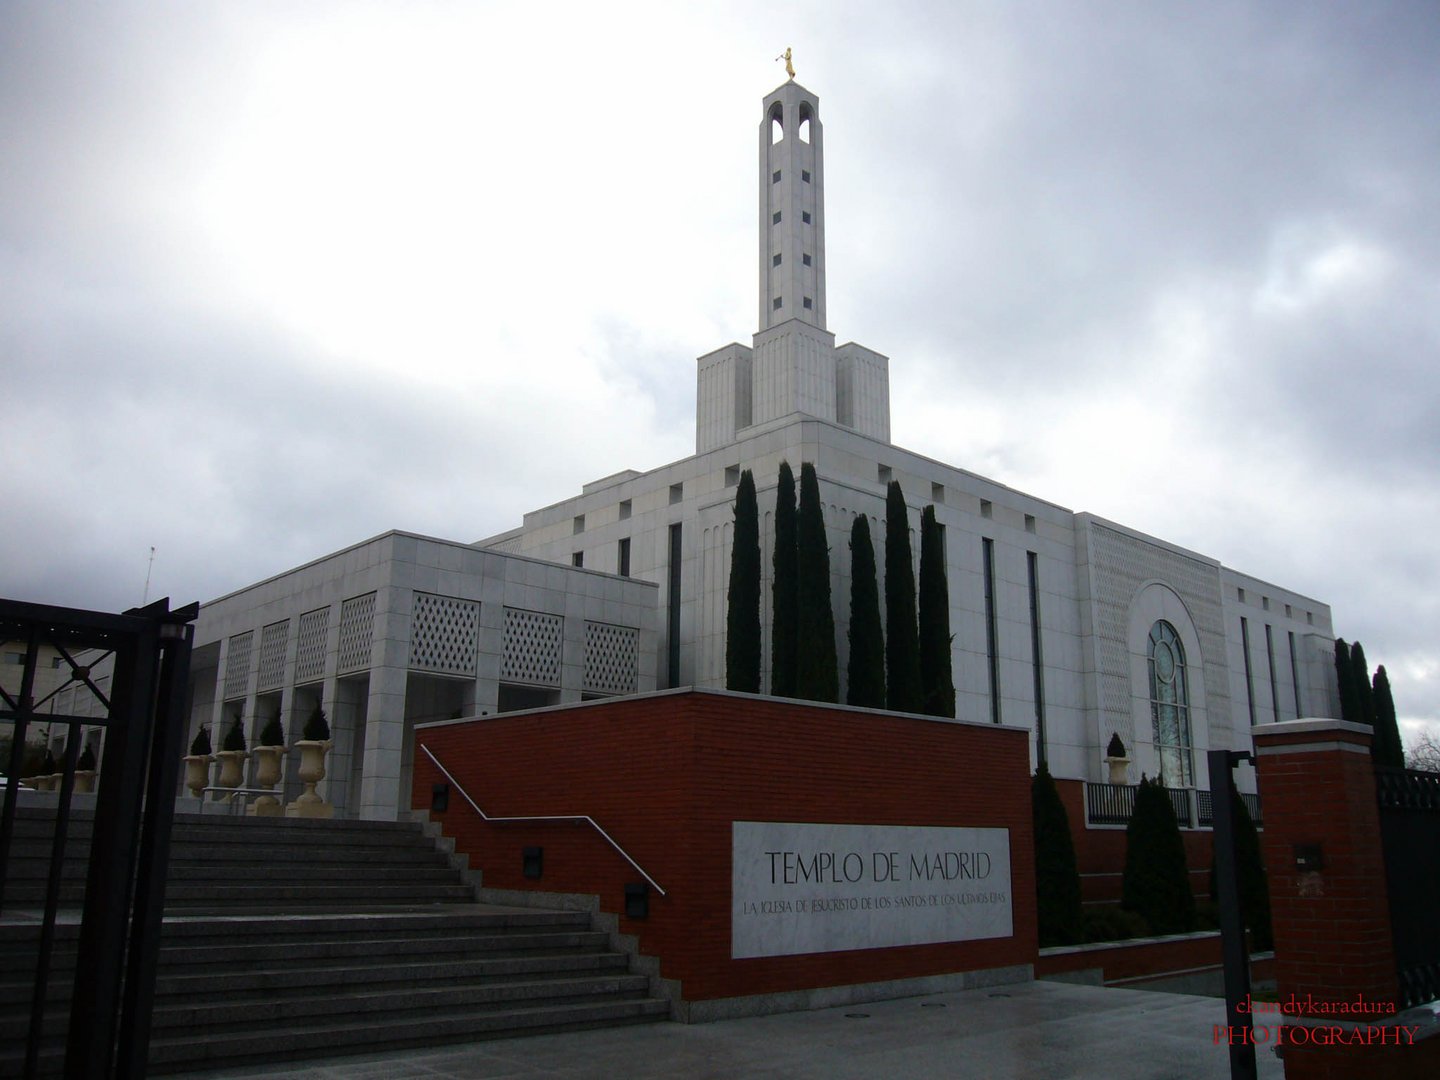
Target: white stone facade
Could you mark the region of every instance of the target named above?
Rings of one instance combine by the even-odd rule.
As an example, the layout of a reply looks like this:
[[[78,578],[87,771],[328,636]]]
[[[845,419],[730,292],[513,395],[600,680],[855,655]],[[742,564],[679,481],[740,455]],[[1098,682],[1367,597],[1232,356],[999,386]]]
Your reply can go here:
[[[197,621],[190,699],[190,734],[210,724],[214,748],[237,716],[252,747],[262,727],[278,710],[292,743],[316,704],[325,709],[335,743],[321,790],[343,815],[391,820],[409,805],[411,732],[415,723],[655,689],[656,587],[644,582],[401,532],[390,532],[205,604]],[[300,791],[293,761],[285,785],[290,798]]]
[[[888,357],[851,343],[837,348],[824,320],[823,147],[816,95],[791,81],[764,99],[760,135],[760,330],[750,348],[734,343],[701,357],[697,365],[697,454],[647,472],[627,471],[585,486],[579,496],[525,515],[522,527],[480,544],[615,572],[624,549],[628,572],[659,586],[658,686],[723,686],[727,594],[735,487],[744,468],[755,474],[761,516],[764,656],[769,657],[769,583],[775,486],[780,462],[815,464],[825,510],[843,700],[849,616],[849,532],[855,515],[867,514],[883,574],[885,493],[890,479],[900,480],[910,509],[914,556],[921,508],[932,503],[945,532],[958,718],[1028,725],[1055,775],[1105,781],[1104,748],[1115,733],[1129,750],[1131,781],[1160,772],[1156,707],[1153,711],[1149,634],[1160,620],[1173,628],[1175,648],[1182,653],[1189,763],[1178,784],[1208,785],[1204,751],[1213,748],[1250,749],[1250,723],[1335,712],[1330,610],[1319,601],[1234,572],[1219,562],[1088,514],[1080,514],[890,444]],[[1241,769],[1240,786],[1253,791],[1253,772]],[[809,141],[798,138],[797,125],[808,124]]]
[[[1207,786],[1206,749],[1249,749],[1251,724],[1336,713],[1330,610],[1320,601],[1232,571],[1218,561],[1088,514],[1076,512],[890,444],[889,358],[853,343],[837,347],[826,325],[822,133],[816,96],[792,80],[764,99],[760,132],[760,319],[751,347],[730,343],[697,361],[696,455],[648,471],[624,470],[584,485],[579,495],[527,514],[517,529],[468,545],[391,532],[205,605],[197,626],[191,725],[213,724],[217,741],[231,717],[242,716],[250,742],[278,707],[292,734],[317,702],[328,712],[335,738],[328,793],[342,813],[387,819],[409,804],[410,731],[416,722],[677,686],[723,686],[734,496],[742,470],[751,469],[758,489],[762,551],[762,655],[768,658],[775,488],[781,461],[816,466],[826,521],[842,700],[848,649],[851,524],[866,514],[883,574],[886,485],[898,479],[909,504],[914,557],[921,509],[932,504],[944,529],[957,718],[1028,726],[1034,760],[1043,756],[1056,776],[1106,781],[1105,747],[1115,733],[1128,749],[1130,781],[1161,774],[1178,786]],[[1253,792],[1253,771],[1242,769],[1238,784]]]

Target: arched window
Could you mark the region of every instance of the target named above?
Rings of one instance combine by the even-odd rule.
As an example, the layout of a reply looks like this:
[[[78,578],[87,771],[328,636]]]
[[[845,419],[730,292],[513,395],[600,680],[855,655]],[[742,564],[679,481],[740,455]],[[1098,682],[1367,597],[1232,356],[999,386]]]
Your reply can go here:
[[[770,123],[771,145],[781,142],[784,137],[783,120],[783,108],[782,103],[778,101],[772,104],[768,116]]]
[[[1173,626],[1164,620],[1155,622],[1150,631],[1148,642],[1149,689],[1154,740],[1160,763],[1160,779],[1166,787],[1184,787],[1193,785],[1193,764],[1188,687],[1184,648]]]
[[[810,123],[812,116],[812,111],[808,102],[802,102],[799,108],[799,121],[798,134],[801,141],[808,144],[811,140],[810,135]]]

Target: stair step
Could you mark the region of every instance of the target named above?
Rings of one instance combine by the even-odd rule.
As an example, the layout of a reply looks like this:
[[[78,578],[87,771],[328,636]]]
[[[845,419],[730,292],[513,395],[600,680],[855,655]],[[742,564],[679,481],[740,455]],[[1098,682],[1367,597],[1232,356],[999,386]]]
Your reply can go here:
[[[219,1036],[160,1037],[152,1039],[149,1064],[151,1073],[166,1071],[166,1067],[209,1068],[260,1061],[282,1061],[350,1053],[369,1053],[411,1046],[484,1039],[658,1019],[668,1016],[668,1002],[656,999],[639,999],[510,1009],[478,1014],[463,1009],[392,1021],[275,1027],[248,1033],[230,1033]]]
[[[462,937],[457,940],[431,939],[338,938],[321,940],[314,939],[278,944],[257,943],[233,945],[188,946],[182,949],[166,948],[161,955],[165,970],[225,964],[250,966],[269,962],[283,964],[307,960],[378,960],[386,956],[421,957],[459,953],[463,955],[514,955],[539,949],[600,949],[608,943],[608,934],[596,931],[562,931],[538,933],[515,932],[499,935]]]
[[[649,996],[649,978],[632,972],[629,956],[611,949],[609,934],[594,929],[589,912],[482,906],[446,854],[415,824],[226,817],[214,812],[175,817],[156,979],[149,1073],[263,1063],[664,1019],[670,1004]],[[75,980],[78,931],[73,912],[83,899],[93,818],[78,813],[71,822],[61,877],[61,903],[71,910],[55,928],[40,1074],[59,1073]],[[24,1057],[39,921],[0,925],[0,1075],[16,1074]],[[5,898],[7,908],[39,907],[43,902],[55,818],[31,812],[19,815]]]

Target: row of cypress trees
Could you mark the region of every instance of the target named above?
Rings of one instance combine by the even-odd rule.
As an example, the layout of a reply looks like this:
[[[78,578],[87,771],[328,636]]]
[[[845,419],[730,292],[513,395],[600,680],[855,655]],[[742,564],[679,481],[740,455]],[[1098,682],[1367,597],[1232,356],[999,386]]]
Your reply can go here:
[[[908,513],[900,483],[892,480],[887,491],[885,630],[881,628],[876,561],[867,517],[858,514],[851,529],[850,653],[847,674],[849,704],[954,717],[955,705],[943,532],[930,505],[922,513],[919,606],[912,563]],[[783,460],[778,476],[772,578],[771,692],[777,696],[834,702],[839,700],[838,667],[830,589],[829,555],[816,471],[811,463],[802,463],[797,510],[794,474]],[[760,626],[761,559],[756,488],[751,470],[744,470],[737,488],[727,615],[726,686],[732,689],[759,693],[762,657]]]
[[[1404,752],[1398,729],[1396,713],[1387,672],[1383,664],[1370,676],[1362,645],[1358,641],[1349,646],[1344,639],[1336,639],[1334,651],[1342,720],[1367,725],[1374,730],[1371,747],[1373,762],[1379,766],[1404,767]]]

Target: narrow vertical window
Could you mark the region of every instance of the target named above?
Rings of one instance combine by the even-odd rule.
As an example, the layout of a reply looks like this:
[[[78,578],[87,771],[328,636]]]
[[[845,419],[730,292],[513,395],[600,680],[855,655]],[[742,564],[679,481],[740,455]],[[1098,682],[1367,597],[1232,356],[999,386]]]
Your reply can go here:
[[[617,565],[617,573],[621,576],[630,576],[630,561],[631,539],[627,537],[619,540],[618,544]]]
[[[1187,787],[1193,784],[1192,748],[1188,698],[1188,680],[1183,646],[1173,626],[1164,620],[1154,623],[1149,635],[1147,660],[1154,741],[1159,759],[1162,784],[1167,787]]]
[[[572,566],[578,568],[583,568],[584,564],[584,554],[580,551],[572,553]]]
[[[1030,615],[1037,747],[1037,760],[1040,765],[1046,765],[1045,701],[1044,694],[1043,662],[1038,575],[1038,554],[1032,551],[1027,553]]]
[[[1278,722],[1281,718],[1278,702],[1278,693],[1273,644],[1272,626],[1265,623],[1265,635],[1274,721]]]
[[[667,687],[676,687],[680,681],[680,624],[682,549],[682,524],[677,522],[669,526],[669,552],[667,617]]]
[[[1248,626],[1248,620],[1242,616],[1240,620],[1247,702],[1250,724],[1253,729],[1256,722],[1252,667],[1250,653],[1250,644]]]
[[[1288,631],[1292,683],[1297,719],[1305,714],[1302,705],[1295,636],[1293,631]]]
[[[994,544],[991,538],[982,538],[984,589],[988,675],[992,723],[1001,723],[1001,710],[998,671],[997,641],[998,635],[995,596]]]
[[[1273,715],[1276,722],[1281,721],[1278,699],[1278,684],[1276,675],[1272,628],[1271,624],[1265,624],[1265,637],[1271,694]]]

